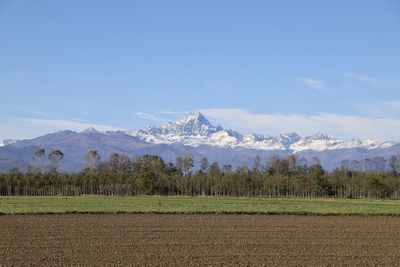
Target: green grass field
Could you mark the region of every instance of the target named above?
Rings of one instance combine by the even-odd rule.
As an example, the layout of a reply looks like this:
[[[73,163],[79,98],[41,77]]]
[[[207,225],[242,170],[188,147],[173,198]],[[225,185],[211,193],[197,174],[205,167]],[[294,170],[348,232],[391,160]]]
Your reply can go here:
[[[0,214],[40,214],[63,213],[192,213],[221,213],[254,214],[284,214],[337,215],[341,214],[346,215],[389,215],[396,216],[400,215],[400,200],[340,199],[321,199],[281,198],[259,198],[255,197],[247,198],[221,197],[153,197],[149,196],[129,197],[112,197],[86,196],[84,197],[0,197]]]

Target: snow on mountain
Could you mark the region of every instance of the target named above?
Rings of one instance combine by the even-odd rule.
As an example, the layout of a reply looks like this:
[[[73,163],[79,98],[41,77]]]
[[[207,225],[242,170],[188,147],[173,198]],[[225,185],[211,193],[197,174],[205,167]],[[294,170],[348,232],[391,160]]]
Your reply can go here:
[[[366,149],[389,148],[397,143],[391,142],[380,143],[373,140],[342,140],[319,133],[306,137],[302,137],[295,133],[288,133],[271,136],[261,135],[249,133],[243,135],[229,129],[225,129],[220,126],[214,126],[199,112],[189,114],[185,117],[174,122],[169,122],[164,124],[160,127],[147,126],[141,130],[128,132],[131,135],[150,143],[157,144],[171,144],[178,143],[194,147],[202,145],[208,145],[220,147],[235,148],[242,148],[258,150],[272,151],[276,150],[288,152],[297,152],[310,150],[313,151],[319,151],[345,149],[362,148]]]
[[[97,130],[97,129],[93,127],[90,127],[81,132],[81,133],[85,135],[103,135],[112,136],[125,135],[129,135],[133,136],[135,134],[131,134],[134,132],[129,132],[120,130],[110,131],[103,131]]]
[[[249,133],[243,134],[217,126],[213,126],[201,113],[193,113],[175,122],[170,122],[158,127],[149,126],[137,131],[99,131],[93,128],[89,128],[82,132],[77,132],[65,130],[26,140],[5,140],[0,142],[0,172],[5,172],[17,166],[22,170],[27,170],[28,166],[34,164],[32,157],[37,148],[43,148],[48,152],[54,149],[61,149],[65,155],[60,170],[73,172],[84,167],[84,158],[88,150],[98,150],[103,159],[107,159],[111,153],[125,154],[131,157],[144,154],[158,155],[167,161],[173,162],[177,157],[188,153],[192,153],[198,164],[200,158],[206,157],[212,162],[218,162],[222,165],[229,163],[235,167],[244,165],[251,166],[257,154],[264,160],[272,156],[286,156],[294,152],[310,161],[314,156],[319,158],[325,169],[332,170],[340,166],[342,160],[362,160],[366,158],[383,157],[387,159],[391,156],[400,154],[400,143],[390,142],[381,143],[371,140],[342,140],[319,133],[308,137],[302,137],[295,133],[278,134],[273,136]]]
[[[150,143],[161,144],[181,143],[193,146],[197,146],[203,144],[229,144],[233,141],[229,136],[234,134],[223,129],[222,127],[218,127],[212,126],[210,122],[200,113],[190,113],[185,117],[175,122],[169,122],[164,124],[160,127],[147,126],[141,130],[129,132],[130,134]]]
[[[0,140],[0,147],[16,143],[18,141],[14,139],[6,139],[4,140]]]
[[[100,133],[100,131],[99,131],[93,127],[90,127],[81,132],[86,134],[95,133]]]
[[[212,126],[210,122],[200,113],[190,113],[185,117],[181,119],[176,121],[175,123],[171,122],[166,123],[159,128],[149,126],[144,129],[153,134],[157,135],[176,136],[180,135],[181,136],[210,136],[215,133],[219,132],[223,130],[221,127],[216,127]]]

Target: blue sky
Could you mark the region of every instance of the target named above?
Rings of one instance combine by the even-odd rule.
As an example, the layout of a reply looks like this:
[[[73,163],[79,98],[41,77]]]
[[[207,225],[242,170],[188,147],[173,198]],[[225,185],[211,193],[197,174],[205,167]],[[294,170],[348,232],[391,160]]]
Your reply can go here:
[[[101,129],[137,129],[149,124],[156,125],[182,116],[189,111],[200,110],[215,123],[244,132],[249,131],[266,134],[294,131],[304,135],[322,132],[342,138],[366,138],[400,140],[400,2],[395,0],[313,1],[214,1],[72,1],[14,1],[0,0],[0,139],[13,138],[29,138],[61,129],[81,130],[91,125]]]

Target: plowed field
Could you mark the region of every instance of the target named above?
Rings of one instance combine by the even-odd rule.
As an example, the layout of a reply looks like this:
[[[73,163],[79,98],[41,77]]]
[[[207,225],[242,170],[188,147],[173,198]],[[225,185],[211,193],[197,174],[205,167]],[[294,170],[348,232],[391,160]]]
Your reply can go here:
[[[6,266],[47,265],[91,265],[102,266],[106,265],[173,266],[235,265],[256,266],[296,266],[300,265],[327,266],[349,266],[400,265],[400,217],[314,216],[223,215],[156,215],[152,214],[82,215],[38,215],[0,216],[0,265]]]

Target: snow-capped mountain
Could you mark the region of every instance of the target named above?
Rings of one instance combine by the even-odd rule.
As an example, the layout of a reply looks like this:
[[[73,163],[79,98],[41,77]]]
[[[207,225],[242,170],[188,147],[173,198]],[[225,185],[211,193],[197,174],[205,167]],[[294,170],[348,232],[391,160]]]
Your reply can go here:
[[[5,140],[0,148],[0,172],[5,172],[15,167],[27,171],[29,165],[35,164],[33,156],[37,149],[42,148],[48,153],[55,149],[60,149],[65,155],[59,170],[75,172],[85,167],[85,155],[90,150],[98,150],[103,160],[107,160],[110,154],[115,153],[131,157],[148,154],[161,156],[166,162],[174,162],[177,157],[188,153],[193,154],[197,168],[201,158],[206,157],[212,162],[217,162],[221,165],[230,163],[235,167],[244,165],[251,166],[256,156],[260,156],[265,163],[271,156],[279,156],[283,157],[295,153],[301,158],[311,161],[313,157],[318,157],[322,165],[329,171],[340,166],[343,160],[363,160],[367,158],[383,157],[387,159],[394,155],[400,155],[400,143],[389,142],[381,143],[371,140],[341,140],[320,133],[306,137],[302,137],[295,133],[280,134],[272,136],[249,133],[243,134],[218,126],[214,126],[200,113],[192,113],[175,122],[170,122],[158,127],[148,126],[138,131],[100,131],[90,128],[82,132],[77,132],[66,130],[48,134],[27,140]]]
[[[149,143],[158,144],[173,144],[177,143],[194,147],[202,145],[206,145],[229,148],[240,148],[270,151],[282,151],[292,153],[303,151],[318,151],[362,148],[370,150],[372,149],[388,148],[396,144],[395,142],[387,142],[381,143],[370,139],[362,140],[343,140],[339,139],[319,133],[306,137],[302,137],[295,133],[291,133],[279,134],[274,136],[262,135],[250,133],[242,134],[229,129],[225,129],[220,126],[213,126],[200,112],[195,112],[189,114],[185,117],[174,122],[168,122],[160,127],[148,126],[141,130],[134,132],[130,132],[131,135]]]
[[[136,132],[131,132],[132,135],[150,143],[159,144],[168,144],[179,143],[192,146],[207,145],[230,146],[237,142],[237,137],[240,137],[240,134],[229,130],[226,130],[219,126],[217,127],[213,126],[201,113],[190,113],[185,117],[174,122],[169,122],[159,127],[147,126],[143,129]]]
[[[18,141],[14,139],[6,139],[4,140],[0,140],[0,147],[7,145],[16,143]]]

